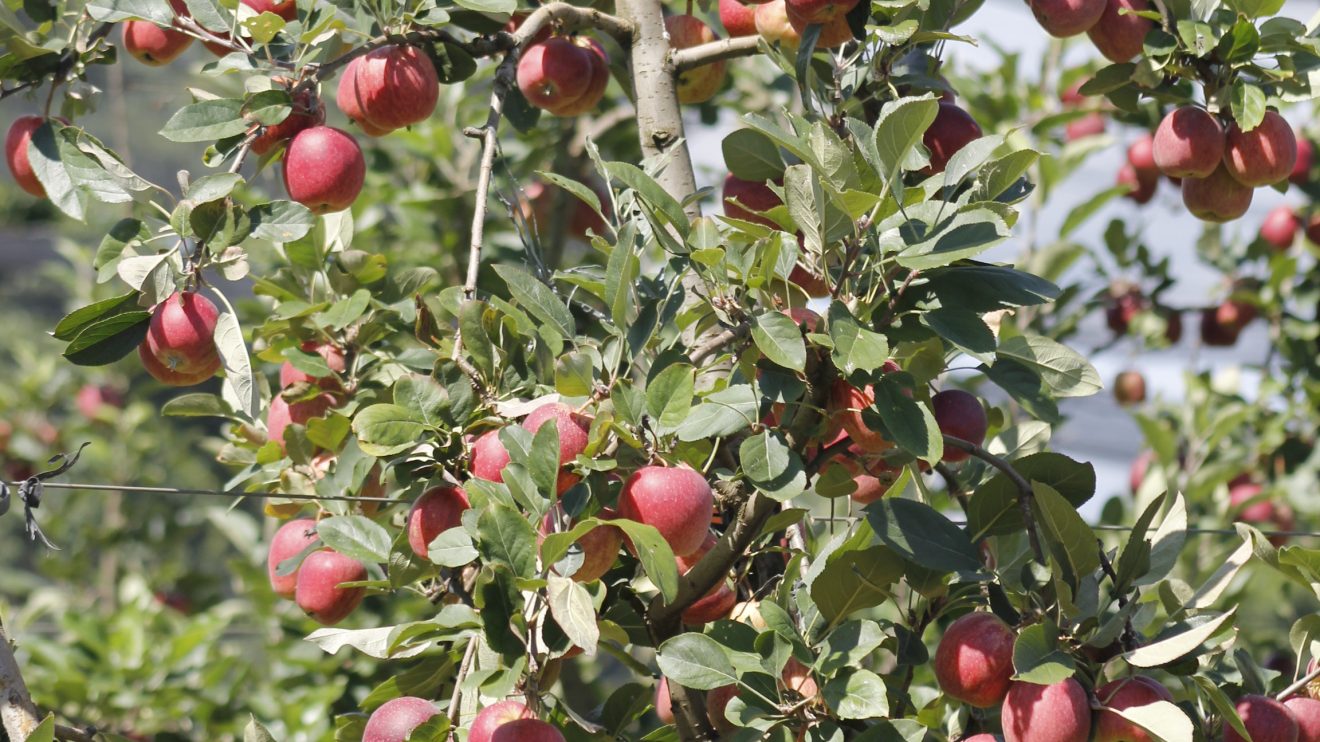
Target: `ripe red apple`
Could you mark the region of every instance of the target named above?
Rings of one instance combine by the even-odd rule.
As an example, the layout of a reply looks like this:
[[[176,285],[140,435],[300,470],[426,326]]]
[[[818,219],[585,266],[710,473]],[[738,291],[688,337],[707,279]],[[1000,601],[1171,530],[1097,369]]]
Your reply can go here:
[[[534,106],[545,109],[552,109],[572,103],[585,93],[591,82],[593,71],[592,62],[588,53],[565,37],[553,37],[541,42],[533,44],[524,51],[517,68],[517,83],[525,98]]]
[[[117,389],[107,385],[83,385],[76,394],[75,403],[80,413],[86,418],[93,421],[99,419],[107,409],[122,409],[124,404],[123,394]]]
[[[478,437],[472,445],[469,469],[473,477],[494,482],[502,482],[502,471],[511,459],[499,437],[499,429],[486,432]]]
[[[765,182],[743,180],[729,173],[724,182],[722,193],[723,212],[726,217],[760,224],[770,228],[778,229],[778,224],[760,213],[782,205],[782,200]],[[783,185],[778,180],[775,185]]]
[[[1065,141],[1075,141],[1090,136],[1094,136],[1104,133],[1106,129],[1106,119],[1100,112],[1093,112],[1071,121],[1065,127]]]
[[[943,172],[950,159],[966,145],[982,136],[982,130],[978,123],[964,110],[955,104],[941,101],[936,117],[923,136],[923,143],[930,152],[930,164],[922,173],[928,175]]]
[[[1308,183],[1314,155],[1314,147],[1311,141],[1305,136],[1298,136],[1297,141],[1297,158],[1292,172],[1289,180],[1296,185],[1304,185]]]
[[[361,562],[329,549],[325,549],[308,555],[302,563],[297,573],[294,600],[306,614],[323,625],[335,625],[353,612],[365,595],[365,587],[338,587],[341,583],[365,580],[367,576],[366,568]]]
[[[490,742],[496,729],[505,724],[522,719],[531,719],[535,717],[531,710],[522,703],[514,700],[504,700],[485,707],[475,716],[468,732],[468,742]]]
[[[1180,178],[1204,178],[1217,171],[1223,160],[1226,137],[1218,120],[1205,109],[1193,106],[1184,106],[1174,110],[1165,116],[1157,128],[1154,138],[1154,158],[1161,172],[1168,176]]]
[[[600,578],[613,567],[617,559],[618,553],[624,542],[624,534],[619,528],[612,526],[597,526],[576,541],[582,550],[583,560],[577,571],[571,577],[578,582],[591,582]],[[553,509],[543,518],[540,529],[538,543],[552,532]],[[612,520],[618,517],[614,510],[607,507],[598,512],[596,517],[603,520]]]
[[[976,612],[964,615],[951,623],[940,640],[934,659],[934,672],[941,690],[949,697],[978,708],[988,708],[1000,703],[1008,692],[1014,672],[1012,654],[1016,635],[1012,628],[992,613]]]
[[[740,693],[737,684],[724,686],[708,691],[706,695],[706,707],[707,717],[711,725],[720,735],[732,734],[738,727],[727,719],[725,712],[729,702]]]
[[[872,453],[881,452],[893,447],[894,443],[886,438],[879,432],[870,430],[863,421],[862,410],[869,408],[873,405],[875,400],[873,387],[869,385],[862,389],[858,389],[840,378],[832,385],[829,403],[830,418],[845,430],[853,441],[861,450]]]
[[[1299,729],[1298,742],[1320,742],[1320,702],[1310,698],[1296,696],[1282,702],[1293,715],[1298,724]]]
[[[1272,210],[1266,217],[1262,224],[1259,235],[1261,239],[1265,241],[1280,251],[1288,249],[1294,243],[1301,221],[1291,206],[1281,205]]]
[[[362,742],[406,742],[412,732],[431,718],[440,713],[439,708],[431,702],[421,698],[409,696],[403,696],[386,702],[377,708],[370,716],[363,731]]]
[[[315,532],[316,520],[303,518],[289,521],[280,527],[273,536],[269,546],[267,563],[269,580],[273,591],[278,595],[286,599],[294,599],[298,571],[282,576],[277,575],[276,571],[280,563],[300,553],[318,539]]]
[[[703,596],[683,611],[681,618],[683,623],[692,626],[699,626],[717,620],[728,617],[737,603],[737,596],[728,580],[724,579],[720,581]],[[686,556],[676,556],[676,565],[680,575],[686,575],[716,544],[717,538],[708,531],[698,549]]]
[[[1235,708],[1253,742],[1298,742],[1300,730],[1298,723],[1287,706],[1271,698],[1258,695],[1245,695],[1237,701]],[[1245,742],[1242,736],[1229,725],[1224,724],[1223,742]]]
[[[786,0],[786,8],[790,15],[795,15],[808,24],[827,24],[839,17],[846,16],[857,4],[859,0]]]
[[[886,495],[896,478],[893,474],[887,474],[883,477],[874,476],[867,474],[854,475],[855,490],[850,494],[852,501],[860,505],[866,505],[881,499]]]
[[[290,199],[302,204],[318,215],[347,209],[355,200],[363,187],[366,170],[365,161],[360,148],[352,136],[335,127],[315,126],[301,131],[289,143],[283,158],[283,181]]]
[[[1264,489],[1261,484],[1251,481],[1245,474],[1230,482],[1229,497],[1230,509],[1237,509],[1234,521],[1285,531],[1292,530],[1296,524],[1292,509],[1285,503],[1277,503],[1271,499],[1260,497]],[[1268,540],[1278,548],[1288,541],[1286,536],[1273,536]]]
[[[543,424],[553,419],[558,432],[559,442],[559,460],[561,468],[557,481],[557,493],[562,494],[579,481],[580,477],[572,472],[561,470],[587,449],[590,419],[578,413],[570,406],[562,403],[549,403],[541,406],[528,415],[522,424],[524,428],[535,434]]]
[[[162,66],[179,57],[192,43],[192,37],[171,28],[158,26],[153,22],[141,20],[131,20],[122,24],[122,43],[125,51],[139,61],[150,66]],[[187,9],[182,0],[171,0],[171,5],[176,15],[187,15]]]
[[[1106,0],[1029,0],[1029,4],[1038,22],[1050,35],[1061,38],[1073,36],[1087,31],[1097,23],[1106,9]]]
[[[965,738],[960,742],[1001,742],[1000,738],[992,734],[985,733],[981,733]]]
[[[264,127],[260,134],[254,138],[250,146],[251,151],[258,156],[264,156],[305,129],[325,124],[325,107],[316,97],[312,90],[303,90],[293,99],[293,110],[284,120],[276,124]]]
[[[755,7],[744,3],[740,0],[719,0],[718,8],[720,21],[730,37],[752,36],[757,33],[755,22]]]
[[[43,124],[45,119],[36,115],[24,115],[16,119],[8,130],[5,142],[5,157],[10,171],[16,183],[29,194],[40,198],[46,196],[44,188],[35,175],[28,154],[28,146],[33,132]]]
[[[941,433],[978,445],[983,444],[988,428],[988,419],[980,400],[970,393],[957,389],[948,389],[935,394],[931,400],[933,415]],[[946,445],[942,460],[951,463],[962,461],[972,454]]]
[[[1131,370],[1124,370],[1117,375],[1114,385],[1114,396],[1120,405],[1128,405],[1137,404],[1146,400],[1146,384],[1143,376],[1139,371]]]
[[[847,19],[847,14],[840,14],[821,24],[821,30],[816,43],[816,49],[831,49],[836,48],[855,38]],[[796,11],[792,5],[786,5],[785,12],[790,24],[796,33],[801,36],[812,22]],[[952,94],[946,97],[942,95],[942,100],[948,100],[952,103]]]
[[[1149,31],[1155,27],[1154,22],[1134,13],[1124,14],[1120,12],[1125,9],[1131,11],[1144,11],[1150,8],[1148,0],[1107,0],[1105,9],[1096,23],[1087,32],[1090,39],[1103,56],[1116,63],[1127,62],[1142,52],[1145,37]]]
[[[1215,307],[1206,309],[1202,312],[1200,329],[1202,342],[1209,346],[1231,346],[1235,344],[1240,333],[1257,315],[1255,307],[1239,300],[1229,299]]]
[[[1173,702],[1173,696],[1162,684],[1144,675],[1113,680],[1096,690],[1097,697],[1106,708],[1097,713],[1096,730],[1093,742],[1156,742],[1145,729],[1125,719],[1113,711],[1148,705],[1160,701]]]
[[[1292,127],[1282,116],[1273,111],[1267,111],[1261,123],[1249,132],[1242,131],[1235,122],[1228,131],[1223,161],[1228,173],[1239,182],[1246,186],[1257,187],[1275,184],[1287,179],[1291,174],[1297,159],[1297,142]]]
[[[1130,163],[1123,163],[1116,177],[1116,184],[1128,188],[1125,196],[1141,206],[1152,200],[1156,192],[1159,180],[1158,172],[1144,171],[1138,170]]]
[[[1132,320],[1147,306],[1147,302],[1140,289],[1129,284],[1115,282],[1111,287],[1107,297],[1106,310],[1106,321],[1109,328],[1117,335],[1122,335],[1126,333]]]
[[[785,689],[790,691],[805,699],[814,698],[819,692],[819,687],[812,674],[810,668],[804,665],[795,658],[790,657],[780,674],[780,682]]]
[[[428,547],[431,541],[444,532],[460,525],[462,512],[471,507],[465,492],[459,486],[441,485],[427,490],[415,501],[408,515],[407,526],[409,544],[416,555],[423,559],[428,559]]]
[[[565,101],[562,105],[547,108],[548,112],[561,117],[569,117],[581,115],[589,112],[597,106],[605,94],[610,78],[608,57],[603,47],[593,39],[579,35],[571,38],[571,42],[582,50],[588,60],[591,70],[589,83],[582,93],[574,99]]]
[[[778,45],[790,51],[797,49],[801,41],[801,33],[793,26],[788,17],[785,0],[772,0],[757,6],[754,17],[757,33],[771,46]]]
[[[338,84],[336,98],[337,107],[353,122],[359,126],[365,134],[375,137],[382,136],[389,133],[389,129],[379,127],[368,120],[360,105],[357,94],[356,85],[357,72],[363,61],[362,55],[352,59],[345,68]]]
[[[222,365],[214,340],[218,311],[209,299],[193,291],[175,293],[154,308],[146,336],[139,347],[139,355],[146,370],[160,382],[174,386],[187,386],[201,383],[215,374]]]
[[[677,96],[680,104],[696,104],[710,100],[723,84],[726,74],[726,61],[720,60],[678,73],[675,82]],[[694,16],[682,14],[665,17],[665,26],[671,49],[683,49],[715,41],[719,38],[710,27]]]
[[[1151,464],[1155,462],[1156,458],[1153,451],[1147,450],[1140,453],[1133,461],[1130,467],[1129,478],[1130,491],[1134,494],[1138,491],[1145,478]]]
[[[675,722],[670,695],[669,696],[667,677],[661,676],[656,688],[655,701],[654,703],[656,715],[663,724],[669,725]]]
[[[547,722],[538,719],[531,718],[516,720],[505,724],[495,729],[491,737],[491,742],[565,742],[565,738],[559,730]]]
[[[700,548],[709,530],[713,508],[713,491],[703,475],[686,465],[669,467],[652,465],[640,468],[627,479],[618,500],[618,512],[620,517],[653,526],[667,542],[676,556],[687,556]]]
[[[536,230],[544,230],[551,226],[555,210],[560,208],[559,198],[563,195],[568,206],[572,211],[567,226],[567,233],[575,238],[587,241],[589,230],[598,234],[604,233],[606,225],[599,215],[587,204],[570,195],[566,195],[558,186],[538,180],[533,180],[523,187],[518,195],[518,208],[522,219],[530,223]],[[603,204],[608,204],[609,195],[597,184],[591,184]]]
[[[1138,173],[1148,173],[1154,176],[1158,175],[1158,168],[1154,156],[1154,136],[1148,133],[1143,133],[1129,145],[1127,152],[1127,161]]]
[[[278,394],[273,397],[267,414],[267,439],[277,442],[283,451],[286,447],[284,432],[290,424],[306,425],[311,419],[325,416],[328,411],[337,405],[333,395],[324,392],[312,398],[291,403]]]
[[[404,127],[425,120],[434,110],[438,99],[439,85],[437,73],[429,57],[416,46],[392,44],[376,48],[361,58],[360,62],[347,68],[339,86],[338,98],[348,98],[353,102],[348,106],[355,109],[355,119],[368,121],[374,129],[388,131]]]
[[[1182,185],[1182,195],[1184,204],[1193,215],[1204,221],[1222,223],[1235,220],[1245,214],[1251,205],[1253,194],[1253,186],[1246,185],[1235,179],[1226,166],[1221,166],[1206,178],[1189,177],[1184,179]]]
[[[286,361],[280,368],[279,381],[281,388],[287,388],[297,383],[315,384],[324,389],[335,390],[341,387],[340,381],[336,375],[317,378],[295,368],[292,363]],[[346,358],[343,349],[329,343],[320,343],[313,341],[305,341],[300,346],[301,351],[319,354],[334,374],[344,373],[346,369]]]
[[[1086,692],[1077,680],[1070,678],[1051,685],[1039,685],[1023,682],[1013,682],[1005,698],[1001,713],[1001,720],[1005,742],[1087,742],[1090,735],[1091,713]]]
[[[241,0],[241,2],[251,8],[257,13],[270,12],[279,16],[287,22],[296,20],[297,16],[296,0]]]

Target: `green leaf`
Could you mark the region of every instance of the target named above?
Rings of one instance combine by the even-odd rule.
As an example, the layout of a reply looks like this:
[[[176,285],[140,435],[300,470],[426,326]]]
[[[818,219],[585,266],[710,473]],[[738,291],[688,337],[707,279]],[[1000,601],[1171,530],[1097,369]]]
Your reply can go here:
[[[777,500],[782,502],[804,491],[806,487],[805,469],[798,454],[789,447],[781,432],[764,430],[744,440],[739,447],[739,459],[744,475],[760,490]]]
[[[843,668],[860,666],[870,653],[880,647],[888,638],[877,622],[870,620],[856,620],[843,623],[828,634],[823,643],[815,668],[824,675],[832,675]],[[813,591],[830,570],[828,566],[812,584]],[[902,562],[897,557],[893,557],[896,572],[901,576]],[[821,601],[816,598],[817,605],[821,606]],[[823,609],[821,615],[827,615]]]
[[[225,372],[225,382],[241,406],[240,411],[252,419],[258,419],[260,411],[260,396],[257,388],[254,369],[248,354],[247,346],[241,328],[235,315],[227,310],[219,314],[214,332],[215,344]]]
[[[165,416],[186,417],[214,417],[232,420],[235,416],[231,407],[224,399],[214,394],[206,393],[189,393],[170,399],[161,409],[161,414]]]
[[[83,366],[102,366],[115,362],[135,350],[145,337],[148,330],[151,314],[145,311],[127,311],[95,322],[82,329],[63,352],[64,357],[73,364]]]
[[[596,619],[595,607],[590,594],[584,586],[574,580],[549,573],[547,577],[547,597],[552,616],[573,644],[582,648],[587,655],[595,655],[600,632]]]
[[[689,228],[689,222],[680,202],[671,195],[652,178],[636,166],[622,162],[606,162],[605,166],[608,177],[621,181],[628,187],[636,191],[641,200],[657,210],[667,222],[675,227],[681,236],[686,236]]]
[[[531,524],[517,511],[501,504],[492,504],[481,512],[477,523],[478,537],[476,545],[484,560],[508,566],[516,577],[529,578],[536,574],[536,534]]]
[[[944,266],[973,257],[998,244],[1012,234],[1000,214],[988,208],[970,208],[938,225],[930,225],[934,230],[922,236],[919,241],[910,244],[895,257],[899,264],[912,270],[926,270]]]
[[[672,432],[686,419],[691,408],[695,385],[694,368],[688,364],[676,363],[667,367],[649,382],[646,391],[647,411],[657,424],[657,428],[662,434]]]
[[[251,124],[242,117],[243,101],[235,99],[213,99],[190,104],[177,111],[166,123],[159,133],[163,138],[176,142],[202,142],[216,140],[239,135],[245,133]]]
[[[822,693],[826,702],[835,712],[840,719],[866,719],[887,717],[889,713],[888,695],[883,679],[871,671],[864,669],[856,669],[843,673],[827,682]]]
[[[759,183],[783,177],[785,164],[777,146],[763,133],[750,129],[737,129],[722,140],[721,147],[724,160],[731,174],[740,179]]]
[[[92,0],[85,6],[88,13],[95,21],[112,22],[135,19],[149,20],[163,26],[168,26],[173,22],[175,14],[167,0]]]
[[[874,406],[890,435],[899,446],[921,459],[933,464],[943,457],[943,439],[938,426],[929,408],[911,398],[909,391],[902,386],[896,378],[890,375],[884,375],[873,386]]]
[[[1059,239],[1065,239],[1110,201],[1126,194],[1128,190],[1127,186],[1116,186],[1101,191],[1086,201],[1073,208],[1066,216],[1062,225],[1059,230]]]
[[[635,297],[634,284],[640,272],[640,261],[634,250],[634,242],[620,239],[611,252],[606,266],[604,299],[609,309],[612,321],[619,328],[626,328],[636,315],[638,309]]]
[[[1173,662],[1194,652],[1206,641],[1216,634],[1233,618],[1236,607],[1226,613],[1216,616],[1207,614],[1195,617],[1186,622],[1169,626],[1152,642],[1127,653],[1124,658],[1131,666],[1145,668],[1157,667]]]
[[[610,520],[611,523],[624,531],[647,575],[660,591],[666,601],[674,600],[678,592],[678,574],[674,554],[666,541],[654,527],[624,519]]]
[[[963,530],[929,506],[912,500],[898,499],[886,499],[871,504],[865,508],[867,520],[881,541],[906,559],[927,568],[944,572],[959,571],[976,572],[982,568],[980,554]]]
[[[417,445],[427,427],[410,409],[394,404],[376,404],[359,411],[353,420],[352,428],[364,453],[378,457],[392,456]]]
[[[1176,742],[1195,739],[1195,727],[1192,721],[1180,707],[1168,701],[1159,700],[1148,704],[1122,709],[1111,709],[1112,713],[1134,723],[1151,733],[1154,738],[1168,742]]]
[[[64,160],[65,152],[61,146],[52,123],[48,120],[32,132],[27,148],[28,158],[34,174],[45,190],[47,198],[62,212],[71,218],[81,222],[85,218],[86,196],[76,185]]]
[[[1014,644],[1013,661],[1015,671],[1014,680],[1041,685],[1050,685],[1061,682],[1075,674],[1076,663],[1072,656],[1060,648],[1057,627],[1047,622],[1030,625],[1019,632]]]
[[[249,210],[248,216],[252,226],[252,237],[277,243],[288,243],[301,239],[309,233],[316,222],[316,218],[307,207],[292,201],[274,201],[259,205]]]
[[[464,527],[458,526],[446,530],[434,538],[428,545],[428,559],[433,563],[444,567],[455,568],[467,565],[479,556],[471,537]]]
[[[890,587],[903,575],[904,561],[887,547],[877,545],[865,549],[836,552],[830,556],[825,567],[811,583],[810,594],[821,614],[827,621],[837,622],[857,611],[880,605],[890,596]]]
[[[316,530],[322,541],[330,548],[352,558],[365,562],[385,563],[389,561],[391,538],[385,528],[365,517],[356,515],[345,515],[327,518],[317,523]]]
[[[513,264],[499,264],[494,266],[494,270],[506,283],[514,299],[535,318],[552,327],[563,337],[576,337],[575,323],[569,310],[553,291],[524,268]]]
[[[758,397],[749,384],[736,384],[708,396],[699,404],[692,408],[677,428],[678,439],[685,441],[693,441],[728,436],[750,427],[757,420]]]
[[[829,332],[833,345],[831,356],[837,368],[846,375],[851,374],[856,371],[873,371],[881,367],[889,357],[889,345],[884,336],[861,326],[842,302],[837,301],[832,303],[829,309]]]
[[[367,289],[359,289],[351,295],[334,303],[330,307],[316,315],[317,321],[334,329],[341,330],[358,321],[369,308],[371,299],[371,292]]]
[[[275,738],[266,727],[256,720],[254,716],[250,716],[249,722],[244,729],[243,738],[243,742],[277,742]]]
[[[670,682],[698,690],[709,690],[737,683],[738,679],[735,669],[724,647],[711,637],[696,633],[685,633],[665,641],[658,647],[656,660],[662,673]]]
[[[1087,576],[1099,569],[1099,546],[1093,532],[1069,501],[1047,484],[1033,482],[1033,509],[1042,535],[1054,556],[1055,560],[1066,567],[1066,574],[1071,576],[1070,582],[1075,587]]]
[[[1076,397],[1092,395],[1104,388],[1099,375],[1091,364],[1075,351],[1051,339],[1041,336],[1013,336],[1001,342],[996,357],[1014,361],[1037,374],[1057,397]]]
[[[757,316],[750,334],[758,348],[771,362],[794,371],[803,371],[805,367],[806,351],[801,329],[792,319],[778,311],[770,311]]]
[[[25,742],[54,742],[55,736],[55,720],[53,714],[49,714],[28,733]]]
[[[1096,492],[1096,474],[1092,464],[1077,462],[1064,455],[1052,452],[1039,452],[1011,461],[1013,466],[1026,480],[1045,484],[1064,497],[1074,509],[1088,501]],[[1004,473],[998,473],[979,488],[970,502],[967,526],[975,542],[988,536],[999,535],[1020,531],[1024,526],[1018,504],[1018,489]]]
[[[1245,133],[1257,128],[1263,120],[1266,112],[1266,97],[1263,89],[1239,79],[1232,86],[1231,106],[1234,119],[1238,125]]]
[[[125,294],[100,301],[77,309],[62,318],[51,333],[58,340],[70,341],[90,325],[114,315],[133,310],[139,293],[134,290]]]
[[[875,125],[875,147],[885,168],[883,175],[887,183],[893,183],[904,165],[908,164],[910,169],[917,169],[910,156],[938,114],[938,101],[932,97],[902,98],[885,104]]]

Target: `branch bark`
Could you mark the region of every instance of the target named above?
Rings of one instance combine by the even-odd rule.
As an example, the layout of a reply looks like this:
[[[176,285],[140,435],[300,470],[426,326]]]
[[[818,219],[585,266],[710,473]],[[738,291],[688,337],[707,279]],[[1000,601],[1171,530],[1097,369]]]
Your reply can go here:
[[[757,52],[759,48],[760,35],[733,37],[673,51],[670,57],[670,63],[674,72],[679,73],[710,63],[739,57],[748,56]]]
[[[13,648],[2,624],[0,624],[0,722],[8,738],[14,742],[22,742],[28,738],[42,720],[28,690],[13,652]],[[56,724],[55,738],[72,742],[92,742],[93,736],[75,728]]]

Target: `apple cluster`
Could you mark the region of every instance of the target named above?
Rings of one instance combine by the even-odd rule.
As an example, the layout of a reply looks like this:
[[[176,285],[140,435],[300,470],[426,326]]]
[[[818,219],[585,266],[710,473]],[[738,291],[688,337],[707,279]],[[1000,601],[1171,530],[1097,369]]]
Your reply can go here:
[[[1148,0],[1029,0],[1029,4],[1038,22],[1052,36],[1064,38],[1086,33],[1097,49],[1109,60],[1116,63],[1128,62],[1142,52],[1147,33],[1156,27],[1154,22],[1147,14],[1152,10]]]
[[[525,50],[518,63],[516,77],[519,89],[530,104],[559,117],[579,116],[594,110],[604,96],[610,77],[608,57],[603,47],[595,40],[583,35],[555,36],[533,43]]]

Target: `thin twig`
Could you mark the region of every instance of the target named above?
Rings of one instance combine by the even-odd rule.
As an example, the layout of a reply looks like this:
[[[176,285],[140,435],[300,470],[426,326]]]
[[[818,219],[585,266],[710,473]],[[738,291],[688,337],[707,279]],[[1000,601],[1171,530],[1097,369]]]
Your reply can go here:
[[[1006,460],[989,452],[980,446],[965,440],[948,435],[943,435],[944,444],[964,451],[984,461],[1005,474],[1018,490],[1018,503],[1034,556],[1037,562],[1043,565],[1047,563],[1044,550],[1041,545],[1031,507],[1035,495],[1030,483]]]
[[[950,495],[958,502],[964,513],[969,513],[970,506],[970,502],[955,473],[945,463],[937,463],[934,467],[935,471],[940,474],[946,483],[946,487]]]
[[[1313,680],[1320,676],[1320,664],[1314,669],[1310,670],[1306,675],[1287,687],[1276,696],[1278,700],[1283,701],[1304,688]]]
[[[670,66],[677,73],[719,61],[756,54],[759,48],[760,35],[751,35],[719,40],[673,51],[670,56]]]
[[[470,640],[465,650],[464,655],[455,678],[454,688],[449,702],[448,715],[451,729],[457,730],[460,709],[461,693],[462,684],[470,670],[476,654],[479,638],[474,635]],[[454,732],[451,732],[451,739],[457,739]]]
[[[746,335],[750,332],[750,324],[744,323],[733,328],[727,329],[715,335],[709,337],[694,347],[689,356],[690,362],[695,366],[700,366],[702,362],[735,340]]]

